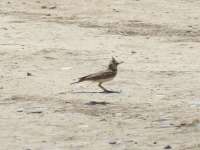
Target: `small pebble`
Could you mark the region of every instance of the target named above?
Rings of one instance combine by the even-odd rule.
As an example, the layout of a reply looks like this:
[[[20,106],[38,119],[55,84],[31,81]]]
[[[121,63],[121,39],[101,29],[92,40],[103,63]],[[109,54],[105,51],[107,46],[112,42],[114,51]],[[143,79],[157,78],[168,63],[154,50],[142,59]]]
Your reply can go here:
[[[44,112],[40,110],[34,110],[27,113],[34,113],[34,114],[38,113],[39,114]]]
[[[1,28],[4,30],[8,30],[9,29],[5,27]]]
[[[27,72],[27,76],[31,76],[33,75],[29,72]]]
[[[133,140],[128,140],[127,142],[131,143],[135,141]]]
[[[23,108],[21,108],[16,111],[18,112],[23,112],[24,111]]]
[[[112,141],[108,143],[111,144],[113,145],[118,143],[116,141]]]
[[[42,9],[46,9],[48,7],[46,6],[41,6]]]
[[[114,10],[113,11],[118,12],[120,11],[116,9],[112,9]]]
[[[135,51],[131,51],[131,54],[135,54],[136,52]]]
[[[110,103],[103,101],[100,102],[96,101],[91,101],[85,104],[88,105],[105,105],[110,104]]]
[[[173,148],[169,145],[168,145],[163,148],[165,149],[171,149]]]
[[[104,119],[100,119],[100,121],[107,121],[105,118]]]
[[[191,33],[192,31],[191,30],[187,30],[186,33]]]
[[[56,9],[56,6],[52,6],[50,7],[48,8],[50,9]]]

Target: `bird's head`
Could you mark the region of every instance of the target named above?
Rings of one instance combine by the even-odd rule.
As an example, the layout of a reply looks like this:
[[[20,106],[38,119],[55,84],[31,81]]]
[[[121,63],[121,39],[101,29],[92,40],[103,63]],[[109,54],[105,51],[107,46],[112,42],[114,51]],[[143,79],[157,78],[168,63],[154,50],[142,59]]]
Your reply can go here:
[[[108,68],[114,71],[117,71],[117,67],[118,65],[123,63],[123,61],[119,62],[113,57],[112,58],[112,59],[109,64]]]

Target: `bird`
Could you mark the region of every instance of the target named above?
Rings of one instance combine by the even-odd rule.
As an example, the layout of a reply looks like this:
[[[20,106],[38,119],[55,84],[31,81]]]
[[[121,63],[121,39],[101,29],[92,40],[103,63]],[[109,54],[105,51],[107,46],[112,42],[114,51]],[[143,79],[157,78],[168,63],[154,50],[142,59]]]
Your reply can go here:
[[[99,87],[103,90],[103,92],[109,93],[113,93],[116,91],[113,91],[109,90],[102,86],[103,83],[106,82],[113,80],[116,75],[117,75],[118,69],[117,70],[118,65],[124,63],[123,61],[119,62],[113,57],[112,57],[111,61],[110,61],[106,70],[100,71],[96,73],[90,74],[86,76],[84,76],[78,79],[79,80],[70,84],[72,84],[81,83],[79,82],[88,81],[97,82]]]

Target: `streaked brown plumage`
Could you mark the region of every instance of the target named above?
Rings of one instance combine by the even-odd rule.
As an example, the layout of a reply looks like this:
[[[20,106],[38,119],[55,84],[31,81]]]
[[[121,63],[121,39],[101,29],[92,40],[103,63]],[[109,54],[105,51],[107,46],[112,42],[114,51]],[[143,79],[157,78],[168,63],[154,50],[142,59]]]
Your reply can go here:
[[[117,66],[122,63],[124,62],[117,62],[113,56],[112,59],[109,64],[107,69],[104,71],[102,71],[92,74],[79,78],[80,79],[76,82],[75,82],[71,84],[79,83],[85,81],[89,81],[96,82],[100,83],[98,85],[102,90],[103,88],[104,92],[113,92],[109,90],[108,90],[102,86],[102,83],[112,80],[117,74]]]

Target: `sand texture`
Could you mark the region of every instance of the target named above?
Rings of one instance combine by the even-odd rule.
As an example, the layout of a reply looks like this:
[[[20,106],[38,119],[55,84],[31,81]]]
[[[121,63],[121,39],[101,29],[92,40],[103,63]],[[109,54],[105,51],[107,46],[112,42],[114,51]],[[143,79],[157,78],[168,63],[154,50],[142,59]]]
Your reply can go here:
[[[0,0],[0,150],[160,150],[164,149],[183,150],[200,150],[200,1],[196,0]],[[105,69],[112,56],[125,63],[119,66],[118,74],[114,80],[104,84],[106,88],[122,92],[108,94],[102,93],[100,88],[94,83],[86,82],[79,84],[70,85],[70,83],[76,81],[79,77]]]

